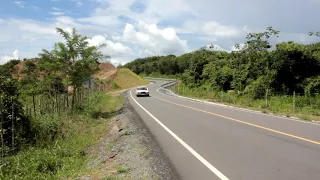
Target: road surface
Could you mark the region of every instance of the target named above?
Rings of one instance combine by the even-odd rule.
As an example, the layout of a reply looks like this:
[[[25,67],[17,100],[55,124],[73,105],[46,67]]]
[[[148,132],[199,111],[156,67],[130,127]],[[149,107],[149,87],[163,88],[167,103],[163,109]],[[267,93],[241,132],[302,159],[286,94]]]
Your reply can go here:
[[[149,85],[149,89],[151,97],[135,97],[135,90],[128,91],[128,95],[130,102],[141,117],[157,141],[164,152],[180,175],[182,179],[199,180],[197,179],[212,180],[303,180],[320,180],[320,125],[292,119],[273,116],[220,106],[210,105],[162,94],[157,90],[166,82],[157,80],[155,84]]]

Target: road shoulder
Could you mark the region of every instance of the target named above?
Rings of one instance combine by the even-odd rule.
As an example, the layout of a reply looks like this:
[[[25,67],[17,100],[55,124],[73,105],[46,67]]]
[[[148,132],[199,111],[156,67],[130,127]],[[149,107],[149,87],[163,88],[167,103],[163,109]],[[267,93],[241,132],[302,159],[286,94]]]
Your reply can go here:
[[[93,147],[90,148],[90,153],[93,158],[88,162],[89,169],[93,170],[89,174],[82,176],[82,179],[104,179],[102,178],[124,179],[180,179],[178,174],[167,158],[154,138],[142,120],[130,104],[128,98],[125,96],[125,104],[122,109],[122,113],[113,119],[111,123],[109,132]]]

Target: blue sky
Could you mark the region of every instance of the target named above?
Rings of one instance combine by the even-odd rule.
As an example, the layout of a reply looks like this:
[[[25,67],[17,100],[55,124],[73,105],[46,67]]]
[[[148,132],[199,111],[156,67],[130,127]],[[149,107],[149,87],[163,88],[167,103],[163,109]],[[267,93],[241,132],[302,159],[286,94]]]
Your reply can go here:
[[[244,43],[246,33],[263,31],[269,25],[282,32],[276,42],[293,40],[302,43],[308,43],[320,40],[306,34],[311,31],[320,31],[319,14],[320,0],[223,0],[132,0],[1,0],[0,5],[0,65],[11,59],[35,57],[43,48],[51,49],[54,43],[62,40],[54,29],[58,27],[68,30],[74,27],[82,34],[88,36],[91,45],[96,45],[103,42],[108,46],[102,51],[106,54],[111,55],[113,63],[125,63],[140,57],[173,54],[179,55],[183,53],[189,52],[209,44],[214,44],[216,49],[230,51],[235,43]]]

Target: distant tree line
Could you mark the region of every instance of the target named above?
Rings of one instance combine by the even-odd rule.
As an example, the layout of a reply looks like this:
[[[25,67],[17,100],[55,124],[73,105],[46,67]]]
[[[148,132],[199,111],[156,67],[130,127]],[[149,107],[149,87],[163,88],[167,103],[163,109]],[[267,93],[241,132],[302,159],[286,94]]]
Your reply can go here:
[[[129,68],[137,74],[150,75],[156,74],[165,75],[174,75],[180,79],[190,88],[203,86],[212,88],[217,91],[225,91],[232,90],[244,92],[249,88],[255,91],[256,98],[262,97],[268,89],[275,92],[291,93],[294,91],[298,93],[320,93],[320,43],[306,44],[300,44],[292,41],[279,43],[273,48],[271,47],[270,38],[278,37],[279,31],[274,30],[272,27],[268,27],[265,32],[257,33],[251,33],[246,36],[246,42],[244,46],[236,45],[237,51],[228,52],[222,51],[212,51],[202,48],[196,51],[178,56],[171,55],[165,56],[157,56],[137,59],[125,65],[125,67]],[[309,33],[310,36],[320,36],[319,32],[314,33]]]

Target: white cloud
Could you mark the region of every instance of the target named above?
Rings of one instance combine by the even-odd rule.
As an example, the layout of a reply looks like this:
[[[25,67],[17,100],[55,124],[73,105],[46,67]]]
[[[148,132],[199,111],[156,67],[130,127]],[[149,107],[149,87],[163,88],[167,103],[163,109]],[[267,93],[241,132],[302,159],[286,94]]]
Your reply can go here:
[[[301,43],[305,44],[315,42],[319,42],[317,37],[311,36],[310,36],[306,33],[292,33],[284,32],[280,32],[279,38],[276,38],[276,41],[277,43],[282,42],[291,41],[293,40],[299,43]]]
[[[213,42],[216,42],[217,40],[217,38],[215,37],[208,36],[205,36],[201,37],[196,38],[203,41]]]
[[[108,55],[118,57],[129,55],[131,55],[133,54],[132,50],[128,47],[120,43],[116,42],[116,43],[106,39],[105,37],[100,35],[97,35],[88,40],[89,46],[97,46],[102,44],[106,44],[106,47],[102,48],[102,52]]]
[[[320,0],[311,0],[312,3],[320,4]]]
[[[50,12],[49,14],[56,16],[60,16],[66,14],[63,12]]]
[[[184,28],[194,33],[204,34],[216,37],[237,37],[242,36],[246,33],[250,31],[247,26],[245,26],[242,28],[234,27],[236,26],[224,25],[220,24],[214,21],[207,21],[203,22],[195,21],[188,21],[184,23]]]
[[[78,2],[76,4],[77,7],[81,7],[83,4],[84,3]]]
[[[106,47],[102,48],[101,50],[103,54],[111,56],[111,59],[108,60],[110,60],[112,64],[117,65],[120,63],[124,64],[136,58],[137,58],[134,54],[133,50],[129,47],[123,44],[118,42],[114,42],[110,40],[106,39],[106,37],[101,35],[97,35],[88,40],[89,44],[89,46],[97,46],[102,44],[106,44]]]
[[[84,4],[80,1],[82,0],[69,0],[75,2],[76,3],[76,7],[80,7]]]
[[[173,28],[166,28],[162,29],[158,28],[156,24],[148,24],[142,21],[140,21],[134,24],[127,23],[123,32],[122,36],[113,36],[113,40],[119,40],[127,43],[131,43],[137,46],[142,49],[141,54],[142,56],[147,55],[157,55],[176,54],[180,54],[188,51],[189,49],[187,45],[187,40],[181,40],[177,35]]]
[[[231,51],[239,51],[247,47],[246,46],[244,43],[239,44],[239,45],[238,49],[234,44],[231,48]]]
[[[143,21],[152,24],[156,24],[165,19],[175,18],[180,17],[185,15],[183,14],[192,15],[196,15],[196,13],[186,0],[176,0],[170,1],[169,5],[164,5],[163,0],[150,0],[146,1],[145,6],[145,10],[142,12],[133,12],[130,8],[132,4],[136,2],[136,0],[95,0],[101,3],[98,8],[97,7],[93,16],[97,16],[102,15],[106,16],[110,15],[117,16],[125,16],[137,21]]]
[[[9,61],[11,60],[15,60],[19,59],[20,52],[18,51],[20,50],[14,50],[12,54],[12,56],[5,55],[5,56],[0,57],[0,65],[3,64],[4,64]]]
[[[56,7],[52,7],[52,10],[55,11],[60,11],[62,10]]]
[[[206,50],[213,51],[227,51],[225,49],[218,45],[214,44],[209,44],[211,45],[207,45],[205,48]]]
[[[91,16],[93,17],[82,18],[76,19],[80,22],[90,23],[92,24],[104,26],[117,25],[121,22],[117,19],[119,18],[115,16]]]
[[[230,47],[236,42],[243,42],[247,33],[252,32],[263,32],[266,24],[271,25],[285,33],[281,34],[278,42],[292,40],[304,43],[315,42],[314,38],[306,36],[308,31],[316,31],[320,27],[317,23],[311,22],[312,17],[316,17],[318,11],[312,7],[307,8],[302,5],[307,3],[299,3],[298,9],[293,7],[298,3],[292,3],[290,8],[295,10],[284,14],[277,10],[287,6],[280,2],[275,6],[276,1],[267,1],[262,7],[260,1],[251,0],[249,7],[246,3],[229,6],[235,2],[204,0],[195,1],[189,0],[173,0],[168,3],[161,0],[80,0],[66,0],[73,3],[73,7],[65,8],[56,4],[52,5],[52,10],[48,12],[43,11],[42,13],[49,13],[57,17],[52,16],[48,19],[37,20],[8,18],[0,20],[0,50],[0,57],[11,53],[13,47],[20,50],[24,57],[36,56],[42,48],[51,49],[54,42],[61,41],[60,36],[56,33],[55,28],[59,27],[66,30],[70,30],[74,27],[82,34],[90,37],[94,40],[101,35],[108,46],[104,51],[112,56],[112,61],[126,62],[140,56],[147,56],[173,54],[180,54],[210,43],[219,44],[214,46],[214,50],[221,50],[225,47],[229,47],[228,50],[235,50],[235,47]],[[92,1],[100,2],[94,11],[90,12],[91,7],[84,12],[78,11],[75,15],[76,6],[83,6]],[[14,4],[28,8],[33,8],[27,0],[13,0]],[[132,4],[136,5],[137,1],[142,2],[142,6],[138,5],[140,12],[132,11]],[[300,16],[296,13],[303,7],[309,10]],[[54,2],[65,2],[60,0],[50,0]],[[309,6],[315,0],[308,0]],[[268,9],[274,9],[273,13],[269,13]],[[295,20],[290,22],[293,16]],[[248,29],[247,25],[253,29]],[[86,16],[87,12],[91,15]]]
[[[193,9],[191,5],[185,0],[178,0],[170,1],[170,4],[164,5],[164,1],[162,0],[149,0],[148,4],[147,5],[146,14],[158,14],[162,19],[172,17],[179,16],[184,13],[190,13],[195,15],[196,14]]]
[[[11,19],[8,23],[12,24],[16,26],[22,30],[36,33],[43,34],[49,34],[53,35],[57,33],[56,32],[54,28],[54,26],[47,26],[46,24],[37,22],[38,21],[30,20],[25,20]]]
[[[13,53],[14,60],[15,59],[19,59],[20,54],[19,50],[15,50]]]
[[[69,33],[72,33],[72,29],[70,28],[66,28],[63,30]]]
[[[21,8],[24,8],[26,3],[22,1],[14,1],[15,4]]]
[[[42,9],[41,8],[37,6],[31,6],[31,9],[35,11]]]

